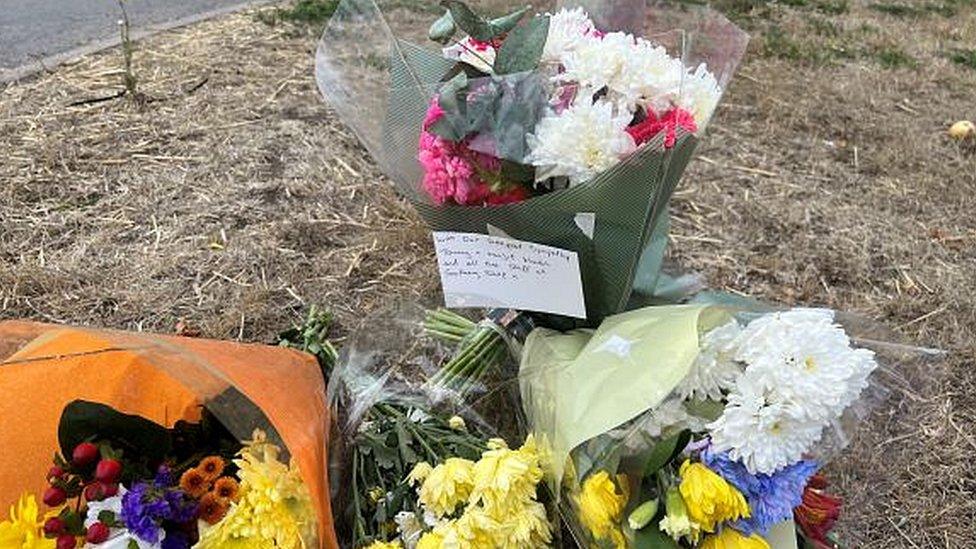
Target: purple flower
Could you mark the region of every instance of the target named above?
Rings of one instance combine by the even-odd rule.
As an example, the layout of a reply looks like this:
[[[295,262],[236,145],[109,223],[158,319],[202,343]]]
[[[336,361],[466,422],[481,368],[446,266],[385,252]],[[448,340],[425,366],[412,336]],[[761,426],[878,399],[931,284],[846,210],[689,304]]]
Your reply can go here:
[[[801,504],[803,491],[809,479],[817,472],[819,466],[815,461],[804,460],[786,467],[770,475],[761,473],[755,474],[749,473],[744,464],[730,459],[727,453],[714,453],[707,449],[702,454],[702,460],[708,467],[738,489],[746,499],[751,511],[751,518],[738,520],[733,526],[748,536],[754,533],[766,535],[775,524],[792,518],[794,509]]]
[[[189,549],[191,546],[189,538],[185,532],[178,530],[171,531],[167,531],[167,534],[161,544],[161,549]]]
[[[159,466],[153,483],[157,486],[164,487],[173,486],[175,483],[175,479],[173,475],[172,470],[168,465],[163,464]]]
[[[120,517],[128,530],[146,543],[159,543],[164,522],[184,523],[194,519],[196,512],[196,504],[182,491],[153,483],[138,482],[122,497],[122,509]]]

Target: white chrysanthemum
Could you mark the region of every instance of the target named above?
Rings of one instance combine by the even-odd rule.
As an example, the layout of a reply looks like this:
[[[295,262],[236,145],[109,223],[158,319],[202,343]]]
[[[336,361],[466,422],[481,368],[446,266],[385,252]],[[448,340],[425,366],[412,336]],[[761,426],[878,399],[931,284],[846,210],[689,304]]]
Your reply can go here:
[[[781,390],[777,382],[766,377],[763,372],[747,371],[738,381],[720,418],[708,426],[713,447],[716,452],[728,451],[730,458],[742,462],[751,473],[772,473],[785,466],[800,460],[821,437],[824,427],[823,422],[809,418],[802,406]]]
[[[585,11],[580,7],[570,10],[564,8],[554,14],[550,14],[548,35],[542,56],[542,62],[561,63],[566,56],[577,49],[595,30],[594,24]]]
[[[406,549],[413,549],[417,544],[424,531],[424,526],[414,512],[402,511],[395,515],[394,521],[397,525],[399,536],[403,544]]]
[[[602,171],[611,167],[636,149],[635,141],[625,130],[632,118],[629,113],[616,115],[612,103],[602,100],[591,101],[581,100],[558,114],[551,114],[542,118],[536,126],[533,134],[527,136],[530,152],[525,161],[537,167],[537,180],[544,180],[551,177],[568,176],[571,184],[582,183]]]
[[[707,125],[717,106],[722,94],[722,89],[716,78],[707,68],[705,64],[701,64],[696,69],[685,74],[678,93],[677,104],[682,108],[692,114],[699,129],[703,129]]]
[[[748,364],[749,370],[760,370],[803,407],[808,417],[819,419],[826,423],[840,416],[846,408],[856,400],[867,384],[867,377],[877,367],[872,350],[854,349],[845,331],[833,322],[833,311],[818,309],[795,309],[790,311],[766,315],[749,324],[739,337],[735,358]]]
[[[649,104],[663,109],[676,94],[683,79],[687,79],[684,67],[679,60],[670,56],[664,48],[622,32],[613,32],[602,37],[588,36],[574,50],[564,57],[563,63],[565,71],[556,77],[561,82],[578,82],[583,88],[595,92],[607,87],[610,98],[633,113],[638,104]]]
[[[743,372],[743,365],[735,360],[736,342],[743,328],[733,319],[726,324],[710,331],[702,337],[700,351],[688,374],[676,388],[676,393],[683,399],[708,399],[720,401],[724,398],[724,393],[732,388],[738,378]]]
[[[443,56],[448,59],[463,62],[482,72],[490,74],[493,73],[493,68],[496,58],[497,53],[494,47],[488,45],[476,43],[471,37],[467,37],[451,46],[443,48]]]

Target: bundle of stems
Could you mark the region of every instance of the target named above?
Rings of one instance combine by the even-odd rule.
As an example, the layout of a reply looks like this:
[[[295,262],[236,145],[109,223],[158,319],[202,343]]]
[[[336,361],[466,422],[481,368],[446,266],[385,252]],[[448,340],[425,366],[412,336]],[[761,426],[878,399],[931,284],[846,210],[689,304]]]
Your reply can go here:
[[[501,364],[506,358],[508,351],[506,342],[500,333],[492,327],[483,323],[478,323],[446,309],[441,308],[427,311],[424,322],[425,331],[430,335],[447,343],[457,345],[457,351],[454,357],[428,380],[431,385],[457,391],[462,396],[479,383],[490,369]]]

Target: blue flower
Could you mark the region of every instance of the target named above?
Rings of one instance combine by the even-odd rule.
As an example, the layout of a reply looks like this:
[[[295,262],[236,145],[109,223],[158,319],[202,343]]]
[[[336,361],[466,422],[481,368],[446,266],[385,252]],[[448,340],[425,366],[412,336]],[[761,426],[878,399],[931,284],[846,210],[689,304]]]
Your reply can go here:
[[[164,522],[171,523],[186,523],[194,518],[197,510],[194,501],[180,490],[154,483],[138,482],[122,497],[122,508],[120,517],[127,530],[145,542],[155,544],[159,542],[163,531]]]
[[[702,460],[706,465],[739,490],[744,495],[751,510],[751,518],[738,520],[733,526],[748,536],[755,533],[765,536],[775,524],[792,518],[794,509],[801,504],[803,491],[810,478],[817,472],[819,466],[815,461],[804,460],[788,466],[772,474],[753,474],[748,471],[744,464],[730,459],[727,453],[714,453],[707,449],[702,454]]]

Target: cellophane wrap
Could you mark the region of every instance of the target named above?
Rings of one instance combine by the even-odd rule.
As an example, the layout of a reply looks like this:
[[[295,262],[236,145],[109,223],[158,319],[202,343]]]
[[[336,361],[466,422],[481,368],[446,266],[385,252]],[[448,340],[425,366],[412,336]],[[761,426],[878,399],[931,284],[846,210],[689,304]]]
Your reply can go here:
[[[424,5],[432,9],[405,9],[400,3],[369,0],[341,0],[321,39],[316,56],[316,74],[320,90],[344,123],[352,129],[383,171],[410,200],[433,230],[497,234],[574,251],[579,254],[589,323],[623,310],[632,293],[653,294],[666,242],[668,202],[696,148],[712,112],[707,113],[695,134],[680,131],[676,142],[668,149],[661,134],[613,167],[580,184],[503,206],[483,207],[435,204],[422,189],[423,172],[417,158],[421,131],[429,105],[454,66],[426,36],[427,26],[444,10],[432,2]],[[630,0],[533,4],[532,11],[542,13],[583,6],[602,31],[628,31],[663,46],[691,70],[703,65],[725,90],[746,47],[747,35],[709,8]],[[481,130],[471,147],[514,162],[525,160],[527,136],[534,128],[506,122],[508,109],[544,111],[548,97],[538,91],[546,87],[552,76],[541,71],[477,78],[472,89],[489,88],[503,89],[503,100],[489,118],[498,122]]]
[[[59,450],[59,421],[66,406],[78,400],[106,405],[121,413],[140,416],[169,429],[179,422],[199,423],[204,408],[239,441],[251,440],[256,429],[265,432],[268,441],[282,448],[281,460],[296,463],[316,509],[317,523],[310,528],[317,534],[316,546],[337,547],[328,495],[327,455],[330,419],[325,397],[325,382],[316,360],[309,355],[282,348],[148,334],[64,327],[26,322],[0,321],[0,391],[4,396],[0,409],[4,420],[0,432],[5,450],[0,453],[0,503],[10,505],[24,492],[40,494],[46,486],[45,477],[53,454]]]
[[[680,426],[667,424],[671,413],[663,404],[677,397],[677,388],[689,373],[699,353],[703,335],[734,320],[741,326],[783,309],[738,299],[738,305],[718,304],[708,303],[660,306],[634,310],[608,318],[598,329],[561,332],[539,328],[529,335],[522,354],[519,377],[523,405],[529,431],[549,449],[547,481],[559,500],[559,512],[582,547],[593,541],[580,522],[577,498],[583,481],[593,471],[606,470],[624,474],[626,478],[640,479],[643,461],[661,440],[695,424],[702,434],[723,408],[683,401]],[[810,308],[816,314],[831,314],[834,323],[844,329],[853,348],[871,350],[877,363],[858,399],[825,428],[817,445],[804,457],[825,464],[845,448],[872,407],[883,401],[887,394],[886,380],[900,379],[899,370],[912,363],[942,358],[941,351],[900,344],[895,333],[861,316]],[[769,540],[775,549],[795,546],[795,536],[786,527],[774,529]],[[632,544],[633,538],[624,513],[621,526]],[[774,535],[791,542],[784,545],[773,539]],[[627,513],[638,502],[630,501]]]
[[[374,407],[391,405],[404,412],[408,421],[421,422],[432,415],[441,418],[461,417],[466,425],[465,429],[484,440],[499,436],[515,447],[520,443],[526,433],[518,402],[517,363],[511,359],[502,362],[463,394],[434,385],[429,380],[456,353],[456,348],[439,342],[424,331],[423,321],[428,308],[413,302],[399,302],[368,315],[344,344],[329,384],[328,398],[336,425],[330,456],[333,482],[333,508],[346,510],[336,516],[337,530],[344,542],[352,527],[352,502],[354,487],[351,481],[353,461],[351,456],[357,437],[363,436],[371,419],[369,413]]]

